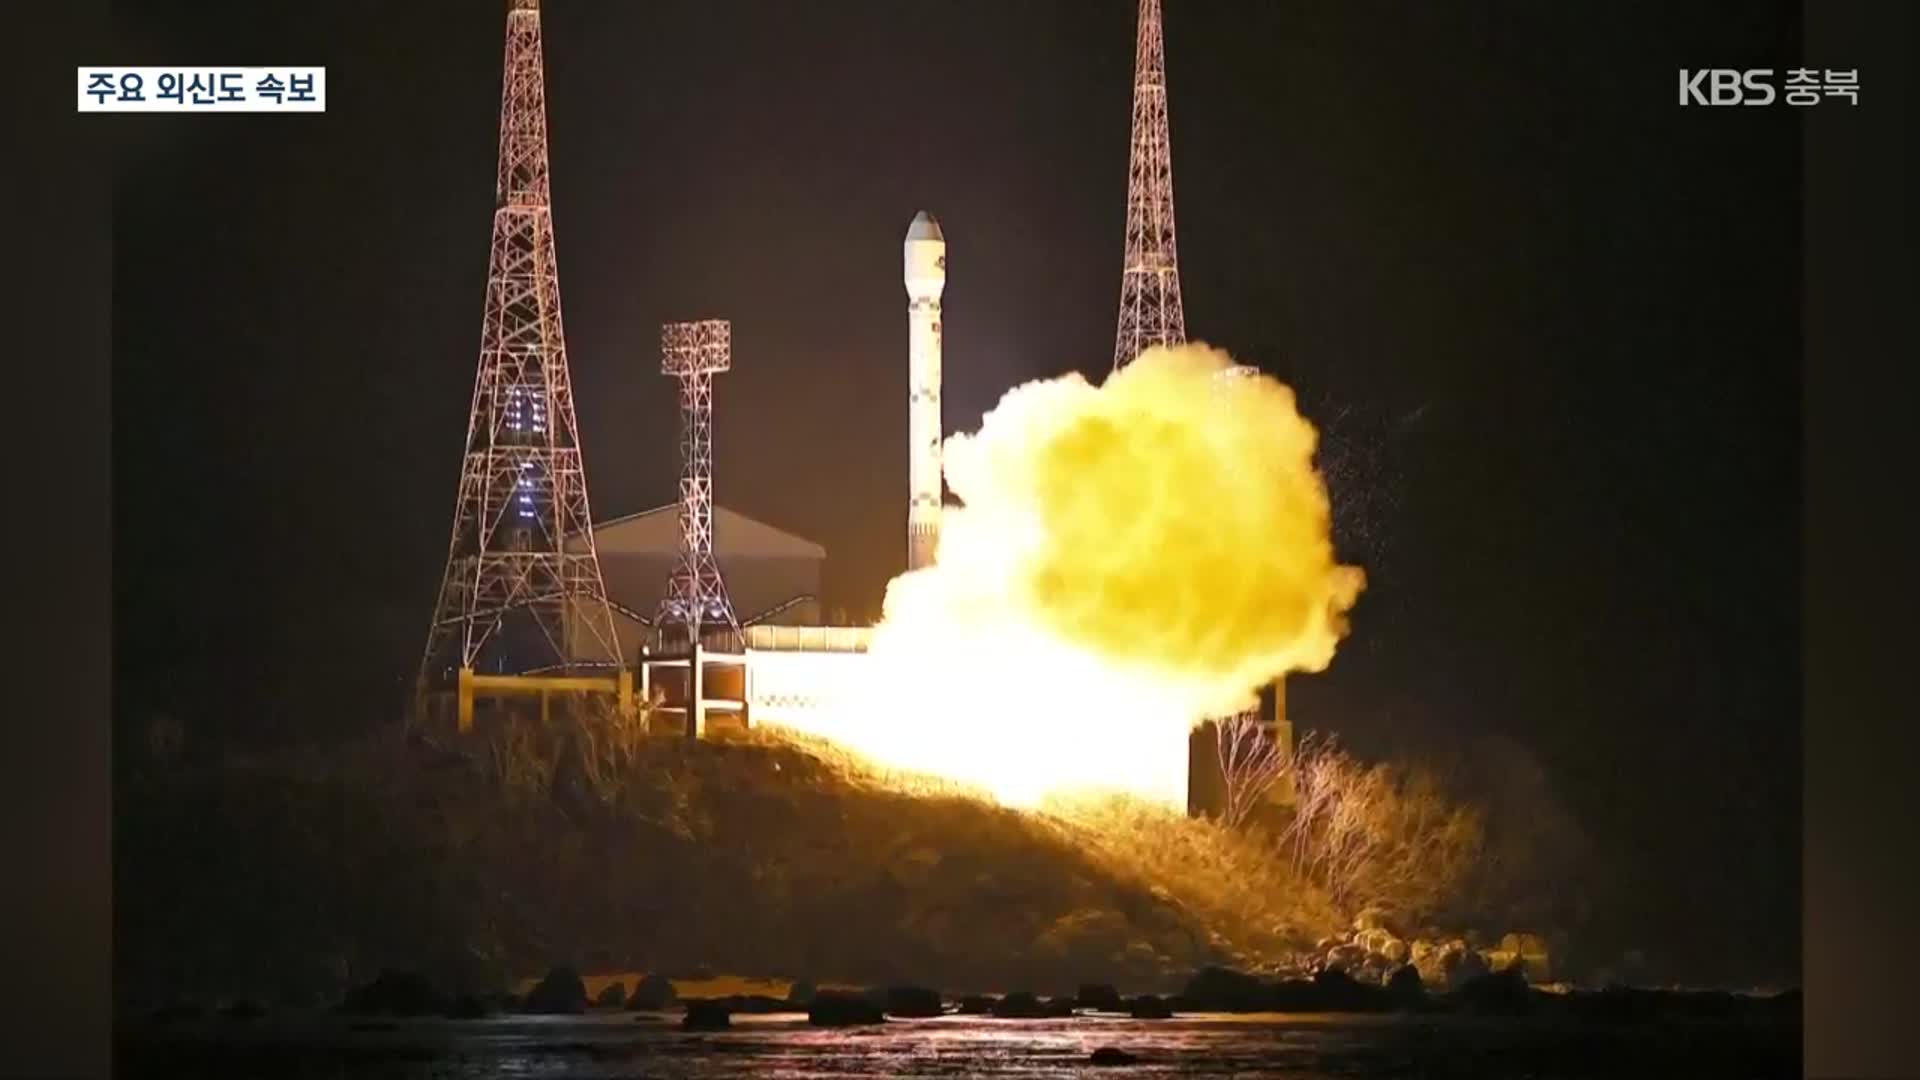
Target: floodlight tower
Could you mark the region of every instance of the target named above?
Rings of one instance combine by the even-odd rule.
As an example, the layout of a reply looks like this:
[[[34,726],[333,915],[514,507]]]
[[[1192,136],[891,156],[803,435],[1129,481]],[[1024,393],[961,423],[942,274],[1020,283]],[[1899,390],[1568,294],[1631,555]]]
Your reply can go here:
[[[656,627],[684,626],[689,640],[697,645],[703,625],[717,625],[736,631],[740,628],[713,552],[712,499],[713,475],[712,444],[713,376],[730,368],[730,323],[724,319],[664,324],[661,337],[662,373],[680,380],[682,473],[678,516],[682,535],[678,562],[654,618]]]
[[[1166,85],[1161,20],[1161,0],[1139,0],[1130,150],[1123,282],[1114,359],[1114,371],[1126,365],[1150,346],[1184,344],[1186,336],[1177,262]]]
[[[934,563],[938,545],[942,499],[941,443],[942,437],[941,389],[942,373],[941,303],[946,273],[946,245],[938,222],[924,210],[915,215],[905,236],[903,278],[909,300],[909,467],[908,570],[919,569]]]
[[[537,0],[513,0],[508,13],[496,195],[483,332],[447,563],[419,676],[421,690],[442,685],[463,670],[518,676],[594,662],[620,667],[622,660],[590,526],[591,519],[562,327],[550,198],[540,23]]]

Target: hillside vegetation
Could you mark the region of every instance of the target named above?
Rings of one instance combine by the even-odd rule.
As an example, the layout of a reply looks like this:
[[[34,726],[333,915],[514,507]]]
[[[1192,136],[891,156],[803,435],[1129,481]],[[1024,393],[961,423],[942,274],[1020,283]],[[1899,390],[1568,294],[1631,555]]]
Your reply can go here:
[[[491,992],[559,962],[592,971],[727,972],[854,983],[913,982],[957,990],[1026,987],[1054,993],[1093,980],[1144,990],[1173,988],[1204,963],[1266,968],[1286,963],[1342,921],[1321,890],[1296,877],[1266,841],[1146,807],[1115,803],[1057,807],[1046,815],[1012,811],[945,784],[871,770],[827,746],[760,731],[698,742],[642,734],[601,714],[500,726],[493,735],[435,739],[400,734],[223,761],[147,760],[124,767],[116,805],[116,963],[123,1002],[242,995],[288,1004],[327,1002],[383,967],[419,969],[452,987]]]

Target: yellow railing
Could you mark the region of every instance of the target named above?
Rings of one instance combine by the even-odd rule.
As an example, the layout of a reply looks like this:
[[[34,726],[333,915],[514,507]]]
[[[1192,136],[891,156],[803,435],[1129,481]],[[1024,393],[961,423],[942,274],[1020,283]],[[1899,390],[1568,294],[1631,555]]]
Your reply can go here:
[[[471,731],[474,719],[474,700],[476,696],[535,695],[540,696],[543,722],[548,719],[549,695],[555,692],[599,692],[615,694],[622,713],[631,714],[634,708],[632,672],[623,668],[613,677],[510,675],[479,674],[468,668],[461,668],[458,675],[458,729],[462,734]]]

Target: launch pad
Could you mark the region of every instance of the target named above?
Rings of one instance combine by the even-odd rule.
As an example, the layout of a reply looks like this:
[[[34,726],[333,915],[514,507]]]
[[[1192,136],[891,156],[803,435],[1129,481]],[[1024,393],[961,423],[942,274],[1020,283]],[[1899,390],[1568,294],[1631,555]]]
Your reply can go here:
[[[645,714],[652,732],[693,738],[770,723],[858,748],[864,735],[886,742],[918,723],[933,733],[971,732],[1005,705],[1018,724],[998,733],[995,764],[1081,761],[1090,745],[1108,756],[1075,778],[1193,810],[1193,796],[1215,778],[1198,733],[1178,726],[1113,723],[1128,704],[1099,694],[1105,682],[1026,655],[953,661],[936,636],[920,643],[932,682],[955,676],[953,688],[988,689],[972,713],[941,718],[938,691],[874,658],[872,628],[751,625],[818,596],[818,584],[754,598],[760,614],[741,619],[716,552],[713,377],[732,368],[730,323],[714,318],[662,327],[660,372],[679,381],[681,421],[675,564],[651,616],[612,596],[592,523],[558,312],[537,3],[521,0],[511,10],[489,315],[447,570],[419,683],[453,683],[458,731],[474,730],[476,698],[538,698],[544,722],[554,695],[609,694],[624,717]],[[1113,363],[1116,374],[1149,349],[1187,341],[1175,240],[1160,0],[1139,0],[1121,300]],[[945,504],[942,302],[947,268],[945,232],[924,209],[908,225],[901,256],[907,300],[908,475],[906,569],[938,572]],[[1048,745],[1025,720],[1046,725],[1049,713],[1103,725],[1077,748]],[[503,611],[538,607],[537,636],[505,634]],[[641,570],[640,544],[629,544],[616,561],[623,585]],[[940,756],[917,764],[936,772],[952,765],[951,746],[929,737]],[[1270,736],[1279,742],[1286,727],[1276,684]],[[628,534],[644,531],[649,513],[623,518]],[[523,282],[527,251],[538,276]],[[731,513],[727,529],[753,524]],[[950,514],[949,545],[962,535]]]
[[[647,702],[655,730],[701,737],[713,730],[775,724],[805,730],[818,727],[820,715],[845,707],[867,671],[866,652],[873,631],[860,627],[792,626],[759,625],[704,633],[697,644],[677,640],[644,649],[638,665],[640,700]]]

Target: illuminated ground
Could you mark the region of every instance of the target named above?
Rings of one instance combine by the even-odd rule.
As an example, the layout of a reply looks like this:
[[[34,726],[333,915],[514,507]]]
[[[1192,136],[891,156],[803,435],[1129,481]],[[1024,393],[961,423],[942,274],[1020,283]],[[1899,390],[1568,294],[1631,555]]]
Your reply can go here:
[[[249,761],[181,765],[128,778],[118,802],[119,894],[143,899],[117,908],[118,983],[124,1002],[247,996],[270,1002],[325,1002],[386,966],[427,970],[444,984],[500,990],[560,962],[590,973],[703,971],[856,983],[912,981],[954,991],[1029,986],[1051,993],[1092,979],[1145,989],[1177,987],[1200,963],[1273,964],[1322,935],[1336,918],[1327,906],[1239,842],[1199,823],[1147,812],[1115,812],[1100,829],[951,794],[914,794],[834,756],[760,735],[745,741],[643,740],[601,800],[579,764],[529,751],[518,789],[488,776],[488,759],[392,738]]]

